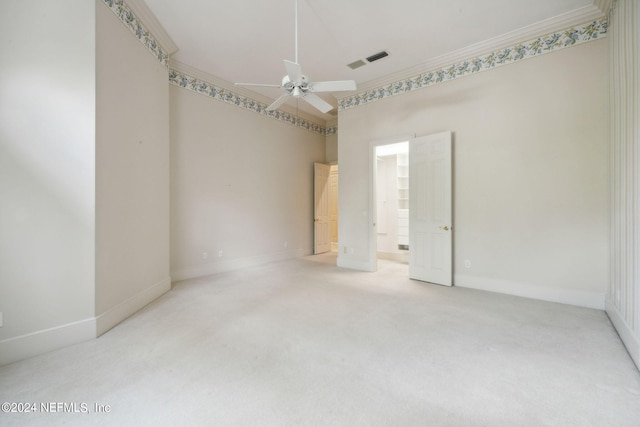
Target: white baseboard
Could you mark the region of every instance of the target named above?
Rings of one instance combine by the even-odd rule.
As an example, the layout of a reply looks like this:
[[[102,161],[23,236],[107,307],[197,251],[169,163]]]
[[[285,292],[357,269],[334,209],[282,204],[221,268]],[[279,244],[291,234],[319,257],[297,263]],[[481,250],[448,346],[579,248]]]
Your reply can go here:
[[[87,319],[11,338],[0,341],[0,366],[42,354],[96,338],[96,322],[95,318]]]
[[[605,306],[605,297],[604,292],[583,291],[574,289],[553,288],[529,285],[524,283],[462,275],[454,275],[454,286],[463,287],[518,296],[546,301],[573,305],[597,309],[604,310]]]
[[[96,317],[96,335],[100,336],[136,312],[156,299],[171,289],[171,278],[167,277],[154,285],[136,294],[112,308],[101,314]]]
[[[93,339],[110,329],[166,292],[171,289],[171,278],[168,277],[160,282],[142,291],[102,314],[98,316],[47,329],[34,332],[20,336],[10,338],[0,341],[0,366],[42,354]]]
[[[631,358],[640,371],[640,339],[632,330],[624,320],[615,306],[610,300],[609,298],[606,298],[606,312],[608,316],[626,348]]]
[[[299,250],[288,250],[275,253],[256,256],[240,258],[212,263],[194,267],[189,267],[170,272],[173,281],[179,281],[211,275],[246,268],[252,267],[269,263],[302,257],[312,254],[310,250],[297,249]]]

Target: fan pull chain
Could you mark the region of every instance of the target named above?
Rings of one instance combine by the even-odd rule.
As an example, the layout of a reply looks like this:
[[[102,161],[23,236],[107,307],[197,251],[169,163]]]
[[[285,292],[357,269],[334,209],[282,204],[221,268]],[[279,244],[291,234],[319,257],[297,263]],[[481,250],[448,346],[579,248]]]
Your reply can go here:
[[[295,63],[298,63],[298,0],[295,0],[295,51]]]

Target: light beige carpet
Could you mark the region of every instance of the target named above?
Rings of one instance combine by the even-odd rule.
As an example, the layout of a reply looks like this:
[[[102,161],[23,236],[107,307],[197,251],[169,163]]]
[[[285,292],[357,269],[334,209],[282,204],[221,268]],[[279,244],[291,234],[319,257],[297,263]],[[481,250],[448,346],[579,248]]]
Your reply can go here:
[[[448,288],[407,280],[407,266],[381,260],[379,273],[366,273],[337,269],[332,255],[287,261],[175,284],[173,290],[98,339],[0,368],[0,402],[42,402],[86,404],[89,413],[0,413],[0,426],[63,425],[180,426],[640,426],[640,376],[604,312],[460,288]],[[109,405],[109,412],[95,413],[95,404]]]

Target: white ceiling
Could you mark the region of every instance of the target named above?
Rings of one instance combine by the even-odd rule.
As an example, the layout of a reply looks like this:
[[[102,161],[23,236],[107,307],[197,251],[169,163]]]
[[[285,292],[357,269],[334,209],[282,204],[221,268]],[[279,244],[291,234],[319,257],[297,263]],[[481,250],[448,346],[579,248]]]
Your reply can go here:
[[[565,28],[567,23],[603,13],[593,4],[595,0],[299,0],[299,61],[305,74],[313,81],[336,80],[355,80],[361,88],[392,75],[397,75],[428,63],[434,59],[484,41],[509,34],[513,35],[524,29],[530,39],[532,30],[546,31],[535,36]],[[294,0],[143,0],[178,48],[171,58],[229,82],[245,82],[279,84],[285,72],[283,59],[295,60],[294,35]],[[391,56],[354,70],[346,65],[382,50],[387,50]],[[272,100],[282,93],[277,87],[255,90]],[[332,115],[324,115],[300,102],[299,108],[324,120]],[[336,100],[332,95],[324,95],[324,99],[336,106]],[[288,105],[296,105],[292,98]]]

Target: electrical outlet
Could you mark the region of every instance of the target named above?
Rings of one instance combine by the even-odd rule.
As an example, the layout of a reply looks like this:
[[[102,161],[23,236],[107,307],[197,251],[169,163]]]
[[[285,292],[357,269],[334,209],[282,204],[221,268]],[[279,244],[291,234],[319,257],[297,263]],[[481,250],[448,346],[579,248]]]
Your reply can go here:
[[[202,255],[202,259],[204,260],[208,259],[208,254],[207,252],[203,252]]]
[[[464,265],[466,269],[471,268],[471,264],[470,260],[465,260]]]
[[[218,255],[218,257],[223,257],[223,251],[221,250],[219,250]]]

